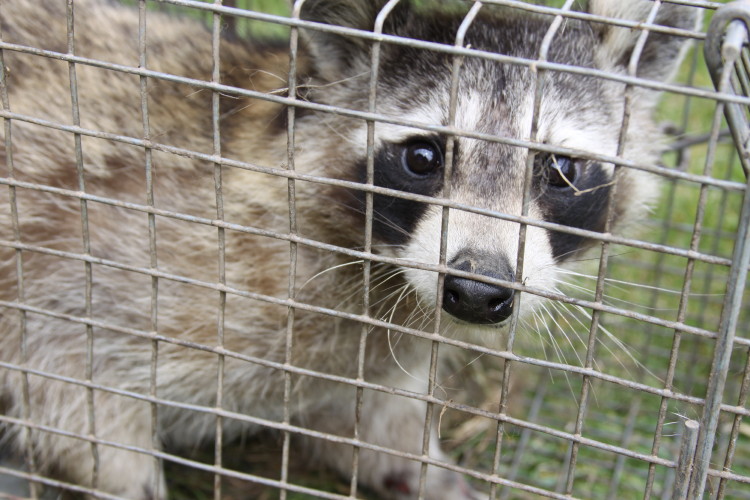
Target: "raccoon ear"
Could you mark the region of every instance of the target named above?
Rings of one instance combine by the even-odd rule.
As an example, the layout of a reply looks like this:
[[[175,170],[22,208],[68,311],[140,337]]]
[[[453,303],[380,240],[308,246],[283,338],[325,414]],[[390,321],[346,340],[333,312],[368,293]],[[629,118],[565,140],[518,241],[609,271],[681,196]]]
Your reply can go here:
[[[681,61],[688,39],[682,37],[650,32],[638,62],[637,76],[645,78],[664,81],[670,79]],[[627,67],[638,39],[643,31],[592,22],[593,29],[598,30],[601,42],[596,55],[597,64],[601,69],[620,71]],[[603,16],[641,22],[645,21],[654,5],[654,1],[644,0],[589,0],[589,13]],[[654,23],[663,26],[688,30],[696,30],[701,20],[701,9],[695,7],[673,4],[664,2],[659,7]]]
[[[349,76],[359,63],[367,63],[371,43],[365,39],[309,29],[305,29],[301,31],[319,76],[328,81],[332,81]],[[301,19],[322,23],[369,31],[373,29],[377,15],[388,0],[306,0],[302,7]]]

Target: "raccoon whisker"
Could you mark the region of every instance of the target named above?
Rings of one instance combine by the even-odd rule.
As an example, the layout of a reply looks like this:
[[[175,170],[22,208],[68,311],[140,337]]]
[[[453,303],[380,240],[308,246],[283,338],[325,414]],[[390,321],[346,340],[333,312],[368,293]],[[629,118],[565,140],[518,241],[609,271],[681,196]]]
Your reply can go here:
[[[260,68],[256,68],[251,71],[251,77],[260,74],[269,76],[274,78],[283,83],[287,82],[287,75],[280,75],[272,71],[265,70]]]
[[[335,135],[341,139],[345,142],[349,144],[354,145],[359,147],[360,143],[354,139],[350,136],[335,128],[331,123],[324,121],[324,125]]]
[[[541,346],[542,351],[544,355],[544,360],[550,360],[549,355],[547,351],[547,343],[545,339],[544,335],[542,335],[542,330],[538,323],[543,323],[544,325],[545,321],[540,312],[536,311],[532,311],[532,318],[534,322],[534,326],[533,330],[537,333],[537,337]],[[553,353],[558,356],[558,360],[560,356],[553,344],[554,340],[550,338],[550,342],[549,343],[552,348]],[[547,370],[552,380],[552,369]]]
[[[414,302],[415,306],[410,313],[404,322],[404,326],[410,328],[420,331],[427,331],[426,327],[429,325],[433,318],[434,308],[428,308],[423,304],[423,300],[415,290],[412,287],[409,292],[414,293],[415,300]]]
[[[413,236],[403,228],[399,226],[381,213],[377,211],[373,211],[373,220],[383,224],[396,231],[410,238]],[[365,211],[361,207],[344,202],[328,197],[319,196],[318,199],[324,199],[329,202],[337,204],[339,206],[360,214],[365,215]],[[427,251],[429,250],[420,243],[421,248]],[[397,247],[399,245],[393,245]]]
[[[456,370],[449,378],[455,377],[459,372],[475,363],[480,360],[480,359],[486,355],[485,353],[479,353],[479,354],[469,361],[464,364],[460,370]]]
[[[587,297],[593,297],[594,291],[589,287],[583,286],[570,281],[565,280],[553,277],[551,281],[560,285],[564,288],[568,288],[583,292],[585,293]],[[613,301],[626,302],[632,305],[638,305],[640,304],[625,301],[614,296],[609,294],[603,294],[603,298],[609,301]],[[618,287],[612,286],[617,290],[626,291]]]
[[[207,91],[207,89],[201,88],[183,95],[187,99],[200,94],[206,91]]]
[[[674,307],[667,307],[661,308],[647,305],[631,301],[609,294],[602,294],[606,304],[616,303],[639,308],[646,311],[675,311]],[[583,292],[587,292],[587,296],[593,296],[593,291],[588,287],[576,284],[572,282],[563,280],[558,278],[553,278],[552,281],[566,287],[574,289]],[[609,285],[614,289],[626,293],[629,291],[625,288],[614,285]],[[664,289],[663,291],[673,294],[678,294],[679,292]],[[691,296],[705,296],[705,294],[688,294]],[[640,286],[644,288],[659,289],[656,287],[652,287]]]
[[[554,305],[560,316],[569,325],[571,330],[580,344],[585,348],[587,345],[576,326],[572,324],[568,318],[574,319],[579,326],[585,331],[588,332],[589,326],[581,321],[575,314],[575,313],[565,306],[559,303]],[[601,367],[600,363],[595,357],[593,360],[593,367],[599,371]],[[603,343],[601,339],[596,340],[601,344],[615,357],[617,356],[610,351],[607,346]],[[578,351],[575,352],[581,366],[585,366],[582,360],[578,355]]]
[[[421,382],[425,382],[425,380],[417,377],[412,374],[403,366],[396,355],[391,336],[392,332],[390,328],[387,331],[387,340],[390,353],[393,360],[401,371],[406,375],[414,380]],[[392,323],[395,313],[397,304],[402,300],[404,296],[409,290],[408,285],[404,285],[400,295],[390,312],[390,316],[388,322]],[[396,343],[397,344],[401,337],[400,335]]]
[[[444,398],[448,398],[449,394],[449,390],[453,391],[457,388],[447,388],[448,383],[462,372],[481,359],[486,353],[480,353],[473,358],[459,367],[439,381],[440,382],[436,381],[436,388],[441,390]]]
[[[568,319],[569,316],[574,317],[576,319],[572,312],[558,304],[552,304],[558,314],[557,315],[567,324],[572,335],[578,343],[581,346],[585,348],[587,344],[581,334],[579,329],[571,323]],[[553,316],[553,320],[557,324],[561,331],[568,341],[572,348],[580,367],[585,365],[583,358],[580,356],[580,349],[575,349],[574,344],[570,339],[563,326],[559,324]],[[598,360],[594,357],[593,362],[593,367],[598,370],[601,368]],[[588,327],[579,322],[588,332]]]
[[[581,319],[574,313],[577,311],[576,306],[571,306],[565,303],[553,301],[550,301],[551,304],[572,328],[574,332],[577,332],[576,327],[570,322],[568,318],[573,318],[579,326],[580,326],[588,333],[589,325],[581,321]],[[581,345],[585,347],[587,344],[580,335],[576,333],[577,338]],[[558,293],[562,293],[557,289],[553,290]]]
[[[432,314],[427,313],[421,309],[419,312],[419,316],[415,315],[414,320],[412,324],[416,323],[416,320],[419,320],[419,322],[415,329],[423,332],[427,332],[428,328],[432,321]]]
[[[402,283],[392,283],[385,287],[385,282],[379,283],[370,289],[373,291],[377,290],[379,287],[377,300],[371,303],[373,307],[383,303],[386,303],[392,299],[396,295],[400,293],[400,289],[405,285]],[[395,275],[385,280],[387,281],[395,276]]]
[[[434,307],[430,307],[428,308],[420,294],[418,293],[412,287],[412,291],[415,292],[415,303],[414,312],[419,314],[421,317],[426,318],[422,325],[429,321],[432,316],[433,310],[434,312]]]
[[[670,294],[681,295],[681,291],[634,282],[630,282],[611,278],[605,278],[605,283],[615,283],[643,289],[653,290]],[[598,280],[598,276],[590,275],[562,268],[557,268],[558,272],[592,280]],[[691,294],[691,296],[715,296],[720,294]],[[618,289],[626,291],[626,289],[618,288]]]
[[[389,303],[389,299],[398,294],[403,294],[404,286],[401,286],[391,293],[387,297],[372,306],[378,305],[380,306],[373,316],[380,318],[387,323],[392,324],[392,319],[394,311],[398,309],[399,300],[397,300],[393,303]],[[387,330],[390,331],[389,327]]]
[[[356,292],[362,289],[361,276],[355,275],[339,285],[342,291],[342,295],[343,299],[337,303],[335,307],[340,307],[352,299]],[[371,290],[375,290],[383,281],[387,281],[390,276],[398,274],[401,270],[397,268],[392,268],[387,263],[382,266],[377,266],[371,280],[372,286]],[[334,266],[318,274],[331,270],[338,267],[343,267],[343,264],[338,266]],[[348,263],[345,265],[361,263],[361,260]]]
[[[219,120],[225,120],[230,117],[239,113],[257,104],[257,100],[251,100],[245,105],[232,108],[219,115]],[[264,123],[266,129],[281,115],[282,111],[280,110],[279,112],[269,117]],[[230,97],[239,100],[244,98],[235,96],[228,96],[221,94],[226,97]]]
[[[622,304],[627,306],[631,306],[631,308],[638,308],[645,311],[658,312],[656,311],[665,312],[671,311],[675,311],[678,309],[675,307],[660,307],[662,308],[642,304],[609,295],[604,295],[607,300],[605,303],[614,304],[612,303]]]
[[[587,296],[593,296],[594,291],[589,287],[579,285],[573,282],[557,278],[551,278],[553,282],[560,285],[565,288],[571,288],[579,291],[586,292]]]
[[[303,285],[298,288],[297,292],[301,291],[303,288],[315,279],[329,272],[349,266],[359,264],[361,264],[365,261],[361,260],[356,260],[345,263],[329,267],[319,272],[311,277],[303,283]]]
[[[588,292],[590,296],[595,292],[589,287],[579,285],[559,279],[554,279],[555,282],[560,283],[566,286],[577,289],[581,291]],[[609,288],[621,292],[626,293],[630,291],[628,289],[608,282]],[[604,298],[621,301],[624,299],[619,299],[610,294],[603,294]],[[638,305],[637,303],[629,302],[629,304]]]
[[[631,349],[599,322],[598,327],[607,337],[621,351],[639,368],[657,380],[663,382],[661,378],[649,369],[641,362],[635,358]],[[622,360],[609,346],[604,343],[602,339],[598,339],[599,344],[603,346],[608,352],[627,373],[631,378],[632,375],[629,367],[624,364]],[[573,308],[579,312],[590,321],[593,317],[582,306],[574,305]],[[584,325],[582,321],[574,315],[575,318]]]
[[[404,274],[404,270],[399,268],[394,268],[389,270],[385,271],[381,275],[371,279],[371,285],[370,290],[374,291],[380,288],[391,280],[403,274]]]
[[[410,313],[405,324],[405,326],[421,331],[425,331],[426,327],[432,319],[432,309],[428,310],[423,304],[419,295],[413,288],[409,291],[415,293],[415,307]],[[416,327],[412,326],[416,324],[418,325]]]
[[[423,314],[418,310],[414,308],[405,319],[402,325],[407,328],[412,328],[420,331],[425,324],[426,320]],[[415,323],[418,326],[414,327]]]
[[[548,314],[551,320],[558,329],[573,350],[573,352],[581,367],[584,365],[579,353],[570,337],[566,332],[564,327],[557,321],[557,316],[559,316],[565,320],[574,336],[581,344],[585,345],[580,336],[575,329],[565,317],[554,302],[550,302],[552,308],[559,313],[555,315],[548,309],[546,304],[542,304],[542,306]]]
[[[402,299],[404,294],[403,290],[408,288],[408,285],[404,284],[396,284],[387,290],[392,290],[376,302],[371,305],[374,307],[380,305],[380,309],[375,314],[376,317],[380,317],[384,308],[390,305],[386,313],[382,317],[385,318],[385,316],[392,315],[392,311],[398,308],[399,304]],[[395,296],[400,294],[399,298],[395,302],[391,303],[389,301]]]
[[[564,261],[570,263],[590,261],[598,261],[598,258],[577,259],[567,260],[566,256],[574,255],[580,251],[578,248],[564,253],[556,257],[556,259],[552,263],[542,264],[532,269],[525,269],[524,274],[532,275],[534,274],[543,272],[550,269],[557,271],[562,270],[566,270],[560,266],[559,262]]]
[[[238,99],[243,99],[244,97],[224,92],[219,92],[219,95],[224,98],[231,99],[240,100]]]
[[[390,228],[408,237],[409,240],[413,243],[418,243],[420,247],[424,250],[429,250],[419,241],[413,239],[411,234],[406,230],[398,225],[387,217],[377,211],[373,211],[373,219],[384,224]]]
[[[342,299],[334,306],[338,308],[357,299],[361,302],[362,283],[360,277],[354,277],[340,285],[342,293]],[[370,305],[375,306],[380,303],[384,299],[379,299],[376,303]],[[388,292],[389,288],[384,291]]]
[[[548,336],[550,340],[550,344],[558,359],[562,363],[566,363],[566,359],[559,344],[550,330],[547,322],[535,312],[535,323],[536,321],[537,317],[542,324],[547,332]],[[567,371],[563,371],[563,374],[572,396],[575,400],[575,394]],[[552,379],[552,372],[553,371],[549,370],[550,376]],[[545,357],[546,355],[546,349],[545,352]]]
[[[382,307],[376,314],[377,317],[381,317],[381,319],[385,320],[389,323],[393,324],[393,317],[395,312],[404,299],[405,296],[412,291],[407,283],[394,285],[392,292],[378,302],[383,303]],[[398,294],[398,298],[390,304],[390,306],[385,314],[381,316],[381,310],[389,303],[389,301]],[[411,311],[404,322],[407,322],[411,318],[415,311]]]
[[[613,180],[613,181],[603,184],[598,185],[594,187],[583,190],[581,190],[573,186],[575,196],[579,196],[585,194],[596,191],[603,188],[610,187],[616,184],[617,180]],[[566,182],[569,182],[566,177]]]
[[[550,359],[547,352],[546,343],[544,337],[541,332],[541,327],[540,329],[539,322],[544,322],[543,318],[539,318],[539,313],[536,311],[532,311],[532,318],[534,322],[534,328],[529,328],[536,332],[536,336],[538,339],[541,346],[545,361]]]
[[[308,83],[298,85],[298,88],[311,89],[322,89],[337,85],[343,83],[358,79],[369,75],[371,71],[365,71],[348,77],[339,79],[331,82],[327,82],[323,84],[319,84],[315,85]],[[286,77],[284,77],[284,81],[286,81]]]
[[[383,308],[387,306],[390,299],[400,291],[402,284],[394,284],[379,291],[379,293],[385,294],[377,298],[375,302],[371,303],[369,307],[376,307],[380,305],[380,309],[374,315],[379,316]],[[361,281],[355,278],[348,290],[342,286],[343,295],[347,297],[336,306],[338,307],[347,302],[356,292],[362,290]],[[379,282],[373,280],[373,284],[370,290],[373,292],[384,285],[388,281],[400,272],[396,270],[387,273],[377,279],[383,279]]]
[[[546,338],[548,338],[551,346],[555,355],[560,362],[564,363],[566,359],[564,354],[556,338],[552,333],[549,327],[549,323],[545,320],[541,312],[539,312],[537,318],[539,319],[539,323],[541,323],[541,328],[538,326],[540,334],[543,330],[546,334]]]
[[[372,243],[371,248],[394,248],[399,249],[403,248],[403,245],[399,244],[373,244]],[[355,249],[361,250],[364,247],[355,247]]]
[[[584,253],[582,257],[573,259],[567,259],[567,257],[581,253],[581,249],[575,249],[564,253],[556,257],[556,262],[543,266],[538,267],[539,271],[551,268],[560,271],[570,271],[566,268],[560,267],[559,263],[563,261],[567,264],[570,264],[586,262],[599,262],[600,258],[595,256],[585,257],[586,253]],[[613,256],[618,256],[623,254],[617,254]]]
[[[411,234],[403,228],[398,225],[380,212],[373,210],[373,221],[377,221],[406,236],[411,240],[412,234]],[[364,210],[361,207],[338,201],[330,200],[343,207],[364,215],[366,215]],[[424,250],[429,250],[420,243],[421,248]]]

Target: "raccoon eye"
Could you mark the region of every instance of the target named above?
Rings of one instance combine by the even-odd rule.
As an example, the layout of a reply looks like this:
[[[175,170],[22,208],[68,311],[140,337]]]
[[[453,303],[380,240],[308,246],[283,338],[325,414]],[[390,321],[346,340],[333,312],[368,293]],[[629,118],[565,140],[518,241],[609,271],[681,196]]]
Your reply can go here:
[[[402,160],[405,168],[412,173],[421,176],[425,176],[435,172],[442,167],[443,162],[442,153],[439,147],[431,142],[418,141],[410,143],[404,150]]]
[[[575,184],[577,176],[577,172],[576,161],[570,157],[551,154],[543,154],[538,157],[542,164],[543,168],[542,174],[547,184],[556,188],[569,188]]]

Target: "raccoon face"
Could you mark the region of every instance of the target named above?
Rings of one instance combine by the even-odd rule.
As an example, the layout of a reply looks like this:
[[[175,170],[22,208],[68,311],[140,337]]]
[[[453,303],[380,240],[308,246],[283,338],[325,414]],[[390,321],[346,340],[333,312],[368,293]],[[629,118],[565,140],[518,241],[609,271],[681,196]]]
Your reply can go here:
[[[443,198],[461,204],[512,216],[521,216],[527,162],[530,152],[522,148],[461,137],[452,139],[405,130],[386,130],[377,134],[378,153],[375,158],[375,184],[393,189]],[[603,230],[613,167],[575,158],[538,153],[533,157],[533,172],[528,214],[532,219],[549,221],[595,231]],[[451,268],[510,282],[516,282],[520,232],[519,223],[452,208],[449,212],[446,263]],[[388,196],[374,196],[374,231],[380,239],[394,246],[397,257],[435,265],[439,263],[442,216],[442,207]],[[443,309],[460,322],[487,325],[502,325],[512,314],[515,294],[513,288],[494,285],[448,274],[445,278],[442,303]],[[589,242],[566,233],[548,231],[532,225],[526,229],[522,279],[524,285],[547,290],[554,289],[556,265],[570,259],[588,246]],[[533,95],[521,96],[512,110],[491,109],[492,101],[458,98],[457,125],[464,130],[501,129],[507,138],[523,139],[522,128],[529,126]],[[597,145],[595,152],[614,155],[617,145],[616,129],[603,127],[587,130],[585,124],[566,123],[551,114],[548,120],[540,120],[540,135],[547,143],[579,149],[592,149],[588,143]],[[427,304],[434,304],[437,297],[437,273],[407,268],[406,277]],[[444,176],[447,140],[453,140],[453,169],[446,187]],[[521,307],[533,308],[538,296],[526,293]],[[559,106],[575,118],[576,104],[558,101]],[[568,130],[576,130],[576,136],[567,137]]]
[[[531,160],[533,171],[528,208],[530,218],[593,231],[603,232],[614,179],[614,167],[580,158],[533,151],[506,143],[443,135],[404,126],[375,123],[374,185],[410,193],[438,197],[463,205],[516,217],[522,214],[527,165]],[[522,273],[517,272],[521,227],[519,223],[460,209],[449,209],[446,256],[447,267],[507,282],[521,281],[525,286],[547,291],[555,289],[555,267],[573,259],[592,244],[580,236],[527,225]],[[613,156],[617,154],[624,107],[624,86],[616,82],[568,73],[547,71],[543,80],[541,106],[536,122],[538,143]],[[529,140],[532,128],[536,72],[528,67],[468,57],[462,63],[453,125],[460,131],[480,133],[512,140]],[[376,102],[379,113],[432,125],[449,125],[452,56],[400,45],[382,44]],[[374,195],[373,233],[392,256],[438,266],[441,246],[442,207],[391,196]],[[569,21],[557,31],[547,59],[553,62],[625,73],[640,32]],[[523,312],[534,308],[540,297],[528,292],[518,302],[514,288],[447,274],[442,289],[442,308],[456,324],[504,326],[519,302]],[[319,75],[338,89],[323,100],[346,108],[367,102],[370,60],[369,44],[320,33],[311,35],[312,53],[329,57]],[[553,18],[521,16],[489,9],[470,26],[464,44],[480,50],[535,60]],[[389,15],[385,33],[452,45],[463,17],[449,14],[427,17],[417,14],[403,2]],[[638,89],[630,110],[632,118],[623,156],[642,162],[653,162],[658,154],[650,113],[655,101],[653,93]],[[638,77],[667,79],[679,61],[683,40],[651,33],[640,58]],[[654,194],[653,182],[638,172],[624,171],[618,174],[618,195],[614,201],[615,223],[634,218]],[[332,9],[322,15],[320,6],[331,2],[308,0],[310,19],[371,30],[378,7],[349,2],[350,16],[330,19]],[[647,1],[622,2],[597,0],[591,2],[592,13],[643,20],[653,4]],[[406,267],[404,275],[427,307],[436,304],[438,273]],[[655,23],[689,29],[696,24],[694,9],[664,4]],[[346,154],[351,155],[351,144],[359,145],[353,178],[366,181],[365,126],[350,131]],[[365,195],[357,192],[361,212]]]

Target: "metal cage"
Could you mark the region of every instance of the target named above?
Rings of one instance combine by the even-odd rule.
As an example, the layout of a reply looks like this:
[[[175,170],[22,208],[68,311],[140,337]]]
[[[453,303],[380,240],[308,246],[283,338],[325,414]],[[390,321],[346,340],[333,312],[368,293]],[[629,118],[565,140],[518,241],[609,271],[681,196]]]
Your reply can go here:
[[[111,393],[150,404],[155,415],[161,408],[216,416],[216,444],[199,450],[133,449],[165,464],[173,498],[370,498],[359,486],[356,473],[347,481],[325,473],[296,457],[294,436],[301,435],[389,453],[431,464],[426,445],[421,457],[375,447],[357,437],[327,434],[290,422],[288,408],[277,422],[222,409],[221,377],[225,358],[261,364],[282,372],[289,406],[292,380],[301,377],[317,377],[357,387],[358,399],[364,390],[380,391],[426,402],[425,428],[436,425],[458,465],[441,465],[463,473],[491,498],[750,498],[750,298],[746,284],[750,254],[750,214],[748,141],[750,94],[750,1],[722,3],[705,0],[662,0],[705,11],[706,29],[694,32],[603,18],[577,11],[572,0],[549,5],[511,0],[470,1],[464,28],[484,6],[499,5],[552,18],[549,42],[570,18],[622,25],[647,33],[664,32],[693,39],[693,48],[676,83],[656,83],[635,77],[549,63],[544,49],[534,61],[484,53],[465,46],[460,32],[453,47],[381,34],[301,21],[298,2],[290,14],[250,9],[240,1],[167,0],[131,2],[140,12],[141,65],[88,58],[75,52],[74,0],[68,1],[69,47],[61,49],[23,46],[0,39],[0,99],[6,151],[0,182],[8,189],[0,211],[16,227],[15,240],[0,242],[19,256],[17,281],[23,291],[23,255],[38,254],[79,261],[86,277],[78,286],[87,293],[88,313],[79,317],[27,304],[21,291],[13,301],[0,301],[0,314],[19,317],[40,315],[81,325],[91,354],[97,328],[150,340],[156,365],[161,344],[199,351],[218,360],[216,406],[206,407],[99,384],[93,378],[74,379],[0,359],[0,370],[18,372],[24,380],[39,377],[79,386],[90,395],[82,420],[96,412],[93,393]],[[378,113],[373,83],[368,112],[322,106],[297,98],[293,58],[286,96],[227,86],[215,75],[207,82],[149,69],[146,59],[148,18],[154,5],[205,20],[213,32],[214,57],[219,58],[222,29],[243,37],[289,32],[292,57],[296,56],[300,28],[341,33],[371,42],[373,75],[377,75],[380,44],[403,44],[452,55],[457,73],[463,58],[480,58],[535,68],[539,83],[548,72],[571,72],[664,91],[659,115],[673,139],[664,156],[664,165],[634,165],[612,156],[598,159],[662,176],[663,194],[649,221],[632,238],[608,233],[586,234],[601,242],[590,256],[592,274],[578,273],[564,295],[550,294],[550,322],[535,327],[562,341],[528,347],[510,335],[505,348],[496,351],[409,327],[389,326],[433,341],[433,361],[440,347],[449,345],[470,351],[477,362],[465,367],[476,395],[469,405],[443,398],[431,377],[423,393],[414,393],[353,378],[338,378],[297,366],[291,357],[281,364],[225,350],[220,335],[216,345],[200,345],[159,332],[156,308],[158,282],[170,280],[205,289],[220,297],[218,318],[228,296],[274,303],[289,310],[288,332],[293,332],[295,311],[302,310],[360,321],[364,332],[388,324],[372,314],[365,298],[360,316],[299,302],[294,295],[302,284],[290,281],[288,297],[280,298],[231,286],[223,272],[208,281],[174,274],[157,257],[159,219],[169,219],[216,232],[239,231],[289,242],[290,254],[275,256],[294,268],[296,246],[310,246],[324,252],[340,252],[363,261],[363,297],[369,296],[371,262],[388,261],[373,251],[370,233],[362,249],[337,248],[304,236],[296,228],[294,187],[300,183],[347,184],[294,170],[294,114],[306,109],[335,113],[365,121],[369,127],[400,121]],[[73,167],[86,155],[81,137],[125,143],[150,154],[175,155],[212,163],[216,168],[216,193],[221,199],[221,169],[244,169],[282,178],[289,183],[290,231],[282,234],[223,220],[222,213],[203,217],[156,208],[150,186],[140,202],[88,193],[82,180],[78,191],[16,179],[12,165],[12,129],[20,126],[53,128],[77,144]],[[287,105],[289,156],[284,166],[257,165],[221,157],[220,107],[213,106],[213,153],[165,144],[149,133],[147,88],[151,80],[168,80],[211,95],[217,104],[220,94]],[[87,207],[109,206],[144,214],[151,226],[150,266],[110,261],[86,251],[76,254],[26,241],[18,227],[16,197],[28,189],[80,200],[84,227]],[[138,137],[82,127],[77,116],[76,68],[85,66],[131,75],[141,82],[144,135]],[[72,124],[15,112],[6,87],[7,69],[2,59],[10,53],[59,60],[71,68]],[[103,268],[142,275],[153,288],[153,300],[143,313],[154,318],[152,331],[112,324],[91,310],[91,273]],[[56,498],[58,494],[116,498],[91,486],[73,485],[39,472],[31,448],[21,457],[0,454],[0,497]],[[249,436],[240,443],[224,443],[221,427],[233,419],[271,430],[270,436]],[[0,415],[1,424],[28,433],[66,433],[33,420]],[[506,409],[510,382],[523,369],[522,412],[515,414]],[[409,122],[409,126],[485,140],[509,140],[431,124]],[[90,443],[91,449],[132,446],[105,441],[93,433],[69,436]],[[493,217],[508,217],[433,198],[444,211],[467,210]],[[546,146],[531,139],[514,145],[540,151]],[[523,225],[540,223],[522,216],[515,221]],[[372,185],[359,190],[378,193]]]

